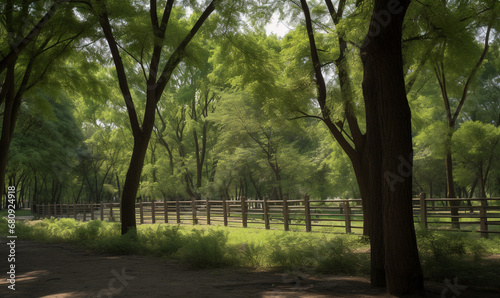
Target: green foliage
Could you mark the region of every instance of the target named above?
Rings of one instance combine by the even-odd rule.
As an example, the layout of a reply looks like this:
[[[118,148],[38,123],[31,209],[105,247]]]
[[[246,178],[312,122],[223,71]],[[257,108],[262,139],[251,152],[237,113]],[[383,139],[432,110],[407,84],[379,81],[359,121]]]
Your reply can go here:
[[[120,230],[119,224],[115,224],[107,227],[100,231],[101,236],[93,241],[86,242],[85,245],[89,246],[94,249],[120,255],[137,254],[144,250],[134,230],[129,230],[125,235],[121,235]]]
[[[362,245],[356,237],[344,236],[338,236],[329,240],[325,239],[316,239],[303,235],[299,236],[291,234],[278,236],[268,242],[271,249],[269,256],[269,264],[284,270],[301,270],[305,272],[313,272],[333,274],[364,274],[368,272],[367,270],[368,258],[362,258],[359,254],[353,251]]]
[[[214,268],[236,264],[237,260],[229,254],[230,248],[227,244],[228,235],[222,231],[208,230],[208,232],[201,230],[192,230],[191,234],[187,235],[185,242],[182,248],[180,248],[177,254],[178,258],[187,265],[197,268]]]
[[[352,237],[344,236],[339,236],[335,238],[325,242],[320,248],[321,253],[318,256],[318,266],[316,271],[321,273],[338,274],[353,274],[368,273],[369,271],[366,265],[368,264],[367,259],[362,259],[363,255],[355,252],[354,250],[360,246],[359,240]]]
[[[181,232],[179,226],[157,226],[156,229],[152,228],[144,230],[140,235],[140,242],[146,246],[150,247],[151,252],[157,255],[169,257],[175,254],[179,249],[185,245],[185,236]]]
[[[300,6],[288,1],[267,1],[241,4],[235,1],[225,1],[215,11],[186,49],[184,59],[175,70],[159,102],[154,132],[146,156],[138,195],[147,200],[199,197],[245,196],[252,198],[282,194],[294,198],[308,194],[314,199],[360,197],[350,160],[318,118],[321,114],[315,101],[316,89],[310,56],[309,43]],[[99,1],[93,1],[95,12],[86,4],[64,3],[33,43],[19,55],[16,65],[16,86],[20,84],[29,62],[33,63],[11,148],[7,178],[18,184],[25,198],[45,202],[117,201],[121,193],[133,147],[130,124],[111,57],[98,24]],[[454,177],[462,194],[471,193],[476,180],[487,196],[500,194],[499,144],[495,146],[500,111],[498,81],[500,55],[497,22],[493,22],[499,9],[493,0],[448,2],[424,0],[409,6],[403,34],[404,62],[408,96],[411,105],[414,137],[414,192],[433,192],[433,196],[441,196],[445,188],[444,155],[450,144],[445,137],[449,133],[440,86],[436,80],[436,69],[443,67],[451,110],[457,109],[467,77],[477,62],[484,46],[485,27],[492,23],[489,52],[483,64],[471,81],[463,111],[457,119],[457,130],[453,138]],[[359,49],[367,32],[373,3],[368,1],[346,1],[342,17],[334,24],[323,1],[311,1],[315,37],[327,84],[329,114],[350,144],[351,131],[345,113],[348,102],[364,134],[364,108],[361,89],[363,74]],[[110,1],[105,2],[124,65],[137,114],[140,122],[146,108],[145,87],[153,48],[159,41],[152,29],[147,1]],[[46,11],[50,1],[26,1],[17,3],[10,22],[7,11],[0,22],[0,51],[7,54],[13,38],[25,36]],[[158,68],[162,68],[209,1],[183,1],[175,3],[169,21]],[[291,29],[284,37],[269,35],[260,27],[275,15]],[[338,76],[339,38],[346,41],[345,67],[350,80],[343,88]],[[175,247],[156,250],[158,254],[170,255]],[[85,238],[96,230],[81,231],[81,237]],[[159,4],[157,14],[160,19],[165,6]],[[250,244],[243,251],[254,251]]]
[[[305,237],[298,237],[292,234],[290,235],[280,235],[269,241],[269,246],[272,248],[269,257],[270,264],[279,268],[290,270],[296,268],[306,268],[315,266],[314,265],[314,244]]]
[[[498,266],[483,260],[483,257],[489,254],[496,249],[496,245],[495,241],[480,239],[473,236],[467,233],[453,232],[443,232],[431,231],[424,228],[418,228],[417,233],[418,243],[424,276],[429,279],[437,281],[441,281],[445,279],[460,278],[463,284],[469,284],[477,286],[488,286],[492,284],[497,284],[500,280]]]
[[[291,274],[311,274],[316,273],[362,275],[369,274],[369,256],[367,244],[356,236],[302,233],[242,228],[207,227],[199,226],[194,229],[190,227],[166,225],[140,225],[136,233],[120,235],[120,224],[94,221],[84,223],[69,219],[46,219],[27,223],[16,222],[16,235],[22,239],[55,242],[68,242],[83,246],[93,250],[119,254],[146,254],[176,259],[193,268],[217,268],[222,266],[263,268],[272,267]],[[499,281],[498,266],[482,259],[490,253],[499,253],[499,238],[491,240],[477,238],[467,233],[437,232],[418,228],[417,235],[419,250],[425,277],[440,282],[446,278],[450,279],[459,277],[463,284],[486,285]],[[6,218],[0,218],[0,235],[5,235],[9,232]]]
[[[264,267],[266,264],[266,259],[267,255],[266,248],[264,245],[251,242],[249,243],[245,243],[237,244],[235,248],[239,249],[238,260],[241,264],[243,266],[255,268],[260,267]]]
[[[458,130],[453,135],[453,147],[455,154],[455,159],[457,162],[457,167],[454,173],[455,177],[459,184],[465,187],[473,183],[474,179],[478,179],[482,188],[492,168],[496,168],[500,160],[494,157],[500,156],[500,129],[491,124],[488,124],[477,121],[469,121],[462,124]],[[483,188],[479,196],[485,196]]]

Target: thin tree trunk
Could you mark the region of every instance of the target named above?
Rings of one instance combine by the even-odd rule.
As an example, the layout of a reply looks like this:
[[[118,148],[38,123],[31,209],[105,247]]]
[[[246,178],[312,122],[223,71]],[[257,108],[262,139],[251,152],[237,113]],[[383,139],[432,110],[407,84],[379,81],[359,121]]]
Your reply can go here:
[[[455,188],[454,184],[453,175],[453,165],[452,156],[451,152],[447,152],[445,160],[446,170],[446,198],[456,198]],[[459,211],[458,206],[459,208],[460,202],[458,201],[449,201],[451,217],[452,227],[456,229],[460,229],[460,224],[458,214],[459,216]],[[451,147],[451,136],[449,136],[450,144],[449,146]],[[454,129],[455,128],[449,128]]]
[[[129,168],[127,172],[122,195],[121,206],[121,222],[122,224],[121,231],[123,235],[130,230],[135,230],[136,226],[135,201],[138,190],[144,161],[147,150],[149,139],[147,136],[141,136],[134,138],[134,146],[130,163]]]

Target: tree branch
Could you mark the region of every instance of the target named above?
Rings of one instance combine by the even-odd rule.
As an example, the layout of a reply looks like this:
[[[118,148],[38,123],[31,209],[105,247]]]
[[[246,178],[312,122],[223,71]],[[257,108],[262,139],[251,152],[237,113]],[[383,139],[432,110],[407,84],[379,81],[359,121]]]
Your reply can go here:
[[[120,53],[110,25],[107,10],[103,0],[96,0],[96,4],[99,6],[95,11],[98,18],[112,55],[118,77],[119,85],[123,98],[124,98],[131,125],[132,131],[135,137],[136,137],[142,133],[141,126],[137,117],[137,114],[130,91],[126,73]]]
[[[353,157],[355,153],[354,149],[348,141],[344,137],[342,133],[332,121],[330,117],[330,112],[326,104],[326,98],[327,94],[326,89],[326,84],[321,69],[321,63],[317,51],[309,8],[306,0],[300,0],[302,8],[304,13],[309,41],[311,58],[312,60],[315,73],[317,90],[318,91],[317,100],[322,112],[324,122],[349,157]]]
[[[54,15],[59,7],[59,6],[62,1],[55,1],[47,12],[38,22],[34,27],[23,39],[19,40],[17,44],[13,45],[10,51],[0,62],[0,74],[4,71],[8,65],[14,61],[18,54],[26,48],[28,44],[36,38],[44,27],[46,26],[48,22]]]
[[[220,0],[213,0],[207,7],[197,21],[191,30],[175,50],[170,57],[167,62],[157,83],[156,88],[156,102],[159,100],[174,70],[180,62],[185,56],[185,51],[187,46],[196,34],[200,29],[203,24],[214,10],[216,5]]]
[[[484,45],[484,49],[483,52],[478,61],[472,70],[465,84],[463,92],[462,97],[457,108],[453,117],[453,121],[454,123],[457,119],[459,114],[464,104],[467,97],[467,93],[470,86],[472,80],[474,76],[484,61],[488,52],[489,48],[489,38],[492,25],[493,22],[490,22],[487,29]]]

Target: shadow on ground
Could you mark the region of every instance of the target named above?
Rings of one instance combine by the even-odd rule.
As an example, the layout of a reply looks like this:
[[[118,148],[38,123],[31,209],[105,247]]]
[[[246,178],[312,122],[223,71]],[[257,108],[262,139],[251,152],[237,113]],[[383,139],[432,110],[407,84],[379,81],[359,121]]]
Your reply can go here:
[[[334,276],[327,275],[317,276],[229,268],[217,269],[193,270],[173,261],[147,256],[117,256],[92,252],[67,244],[40,243],[16,239],[16,291],[9,290],[6,278],[9,264],[7,263],[8,247],[5,243],[7,238],[3,235],[1,248],[0,266],[3,276],[0,281],[0,297],[218,297],[386,297],[384,289],[372,289],[369,284],[369,279],[362,277]],[[427,283],[428,297],[441,297],[441,292],[446,289],[446,297],[500,297],[498,292],[480,291],[471,287],[465,289],[457,287],[458,295],[443,283]]]

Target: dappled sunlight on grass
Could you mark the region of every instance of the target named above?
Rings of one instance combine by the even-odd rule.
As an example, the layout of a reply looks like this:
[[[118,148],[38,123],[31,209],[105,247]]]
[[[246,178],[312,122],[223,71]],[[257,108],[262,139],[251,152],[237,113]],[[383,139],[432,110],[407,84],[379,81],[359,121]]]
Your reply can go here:
[[[17,231],[20,238],[39,241],[75,243],[93,250],[117,254],[140,254],[158,256],[177,260],[191,267],[202,268],[230,267],[273,268],[286,272],[296,270],[307,273],[325,273],[359,275],[369,275],[369,245],[361,235],[339,235],[322,232],[309,233],[297,231],[268,230],[264,229],[200,225],[147,224],[137,226],[137,236],[130,235],[120,236],[120,224],[100,221],[81,222],[70,219],[47,219],[18,224]],[[421,259],[426,278],[441,282],[445,278],[452,278],[458,276],[471,283],[481,285],[492,281],[500,283],[498,267],[488,265],[491,261],[483,261],[485,256],[500,253],[500,238],[489,239],[481,239],[478,234],[459,232],[440,232],[417,228],[417,234]],[[0,230],[0,234],[6,234],[6,230]]]

